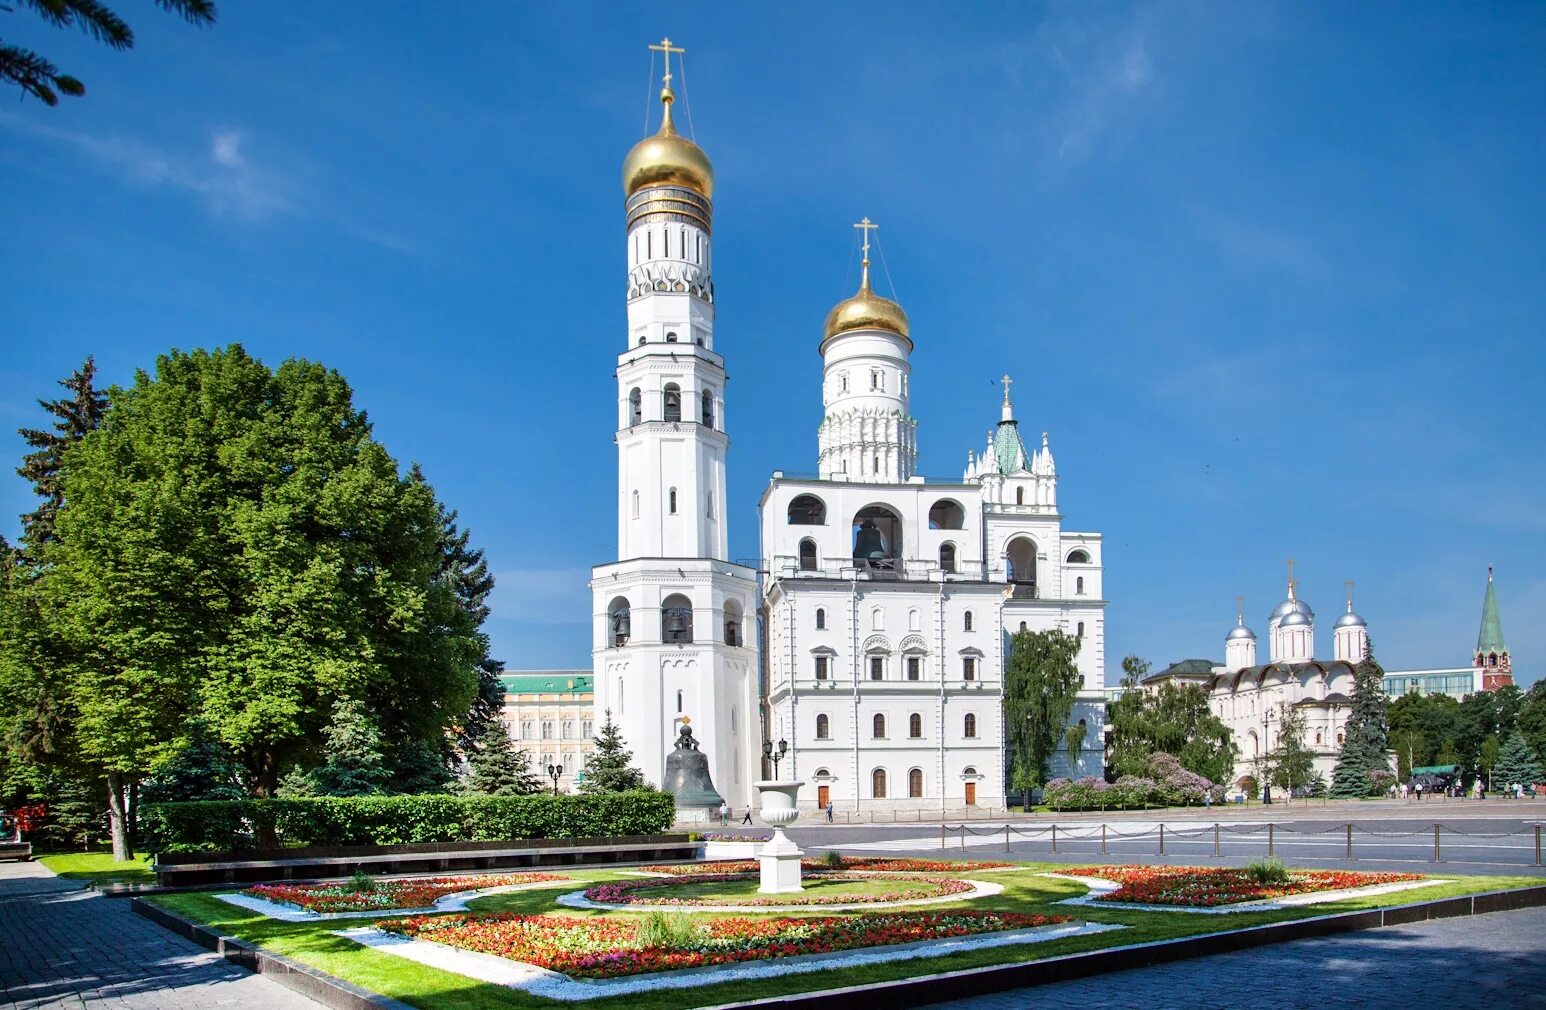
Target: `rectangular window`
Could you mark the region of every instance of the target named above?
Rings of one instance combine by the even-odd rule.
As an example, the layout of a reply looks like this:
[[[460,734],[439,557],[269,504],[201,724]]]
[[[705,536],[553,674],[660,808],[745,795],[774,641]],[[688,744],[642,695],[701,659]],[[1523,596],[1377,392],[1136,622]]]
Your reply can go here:
[[[974,657],[965,657],[963,660],[963,679],[967,681],[972,681],[976,679],[976,663]]]
[[[815,679],[824,681],[828,679],[828,657],[824,656],[818,656],[815,660]]]
[[[920,680],[921,674],[921,657],[913,656],[907,657],[907,680],[914,681]]]
[[[872,656],[870,659],[870,679],[873,681],[879,681],[883,679],[884,669],[884,658],[880,656]]]

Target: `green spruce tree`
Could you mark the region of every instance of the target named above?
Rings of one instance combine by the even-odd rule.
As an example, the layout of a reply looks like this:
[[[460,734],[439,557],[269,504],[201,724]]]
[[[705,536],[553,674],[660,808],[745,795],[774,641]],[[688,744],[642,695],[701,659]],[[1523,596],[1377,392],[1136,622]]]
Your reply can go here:
[[[165,802],[245,799],[248,793],[240,781],[240,766],[231,750],[212,735],[203,719],[196,716],[187,723],[185,735],[163,759],[153,766],[143,791],[144,802]]]
[[[469,770],[466,785],[467,792],[484,795],[503,796],[529,795],[543,790],[543,783],[531,770],[529,753],[516,749],[502,720],[495,719],[486,722],[477,740],[477,746],[468,754]]]
[[[648,788],[642,772],[631,765],[632,757],[608,709],[604,714],[604,721],[595,739],[595,750],[585,768],[585,780],[580,787],[580,792],[589,794],[622,792]]]
[[[1493,771],[1493,782],[1498,789],[1507,789],[1516,784],[1528,786],[1541,782],[1544,777],[1538,756],[1533,752],[1525,738],[1520,732],[1516,731],[1509,736],[1500,753]]]
[[[1376,788],[1374,772],[1390,772],[1388,757],[1389,739],[1388,698],[1383,687],[1384,672],[1371,653],[1354,669],[1354,688],[1350,701],[1351,711],[1344,732],[1343,742],[1333,774],[1330,796],[1337,798],[1359,798],[1372,795]]]
[[[355,796],[381,794],[391,774],[384,761],[381,732],[361,701],[343,700],[334,705],[332,722],[325,731],[325,763],[306,774],[304,791],[310,795],[329,796]]]

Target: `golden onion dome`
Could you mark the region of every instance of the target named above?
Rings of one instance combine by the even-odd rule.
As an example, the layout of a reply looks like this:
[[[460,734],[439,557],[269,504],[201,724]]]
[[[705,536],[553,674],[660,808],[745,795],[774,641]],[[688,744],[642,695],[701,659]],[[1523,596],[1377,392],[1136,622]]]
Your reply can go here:
[[[906,313],[898,303],[874,293],[869,281],[867,260],[864,265],[860,288],[855,295],[837,304],[828,315],[825,323],[824,342],[843,332],[871,329],[890,331],[907,340],[910,346],[909,323]]]
[[[713,194],[714,174],[709,158],[700,147],[677,132],[672,119],[673,92],[668,85],[662,91],[663,116],[659,132],[636,143],[626,157],[621,171],[625,197],[630,197],[643,188],[658,185],[680,186],[691,190],[710,200]]]

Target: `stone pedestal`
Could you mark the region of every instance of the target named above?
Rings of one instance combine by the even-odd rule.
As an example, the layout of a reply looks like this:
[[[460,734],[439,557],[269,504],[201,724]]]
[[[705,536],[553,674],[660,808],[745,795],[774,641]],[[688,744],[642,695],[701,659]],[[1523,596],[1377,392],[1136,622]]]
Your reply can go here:
[[[761,795],[762,804],[760,815],[762,820],[774,828],[774,833],[770,841],[764,843],[758,856],[761,867],[760,894],[799,893],[802,889],[800,860],[804,853],[783,833],[783,827],[793,822],[799,816],[796,804],[801,781],[760,781],[755,784]]]

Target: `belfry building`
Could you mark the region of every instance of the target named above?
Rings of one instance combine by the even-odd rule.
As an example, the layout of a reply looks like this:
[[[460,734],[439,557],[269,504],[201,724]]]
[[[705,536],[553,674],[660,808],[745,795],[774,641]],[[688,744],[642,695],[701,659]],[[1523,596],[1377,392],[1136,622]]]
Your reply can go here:
[[[627,328],[617,362],[618,560],[592,569],[595,726],[610,714],[649,781],[662,784],[667,753],[682,726],[691,726],[719,793],[735,808],[754,803],[765,741],[783,741],[781,776],[803,778],[802,807],[834,805],[846,814],[1003,807],[1005,792],[1004,666],[1011,634],[1056,628],[1078,637],[1081,687],[1071,722],[1084,730],[1076,748],[1060,748],[1052,774],[1101,774],[1104,656],[1101,536],[1065,530],[1057,503],[1057,476],[1046,432],[1028,448],[1016,419],[1006,375],[999,419],[959,479],[931,479],[917,472],[917,423],[909,409],[912,333],[903,307],[872,289],[869,254],[872,224],[865,219],[863,275],[858,291],[835,307],[812,342],[823,360],[816,478],[775,474],[761,497],[760,573],[728,559],[726,369],[714,340],[715,291],[712,276],[713,170],[705,153],[673,125],[670,42],[661,43],[667,62],[659,131],[636,144],[624,162]]]

